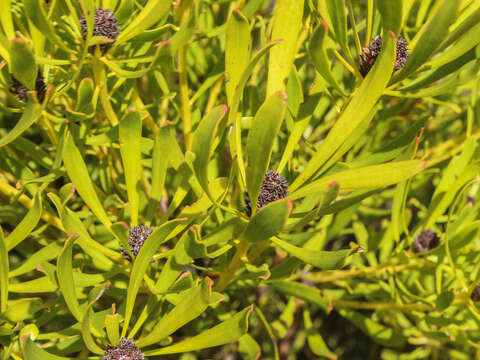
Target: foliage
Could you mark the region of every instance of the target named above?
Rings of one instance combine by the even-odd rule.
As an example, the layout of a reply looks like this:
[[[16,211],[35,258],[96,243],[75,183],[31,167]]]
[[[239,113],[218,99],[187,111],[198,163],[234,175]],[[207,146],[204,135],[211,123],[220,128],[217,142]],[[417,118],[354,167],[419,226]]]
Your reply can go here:
[[[480,312],[475,287],[480,281],[478,122],[480,0],[218,0],[81,0],[2,0],[0,4],[0,97],[0,225],[0,358],[22,359],[111,358],[125,350],[154,359],[318,359],[471,359],[479,356]],[[128,231],[141,224],[153,228],[144,237],[133,247]],[[119,21],[119,35],[111,13],[95,16],[95,8],[110,9]],[[291,185],[266,196],[267,187],[285,183],[278,173]],[[267,170],[275,170],[271,184],[263,180]]]

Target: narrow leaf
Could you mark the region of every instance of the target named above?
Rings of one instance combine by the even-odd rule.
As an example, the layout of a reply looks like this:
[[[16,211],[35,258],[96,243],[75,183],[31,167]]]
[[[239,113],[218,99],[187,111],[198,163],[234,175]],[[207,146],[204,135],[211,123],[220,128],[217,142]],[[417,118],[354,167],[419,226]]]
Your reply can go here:
[[[141,163],[141,144],[142,122],[138,112],[129,112],[125,118],[120,121],[119,128],[120,151],[123,164],[131,217],[131,226],[136,226],[138,223],[139,199],[139,193],[140,179],[142,170]]]
[[[137,347],[144,347],[158,342],[186,324],[193,320],[202,314],[208,306],[210,302],[211,292],[211,280],[207,278],[203,280],[201,284],[193,289],[183,297],[182,301],[175,306],[168,314],[164,315],[161,319],[149,333],[146,337],[141,338],[137,343]]]
[[[290,195],[289,198],[293,200],[317,193],[327,190],[329,184],[334,181],[339,183],[341,192],[347,192],[355,190],[389,186],[406,180],[423,170],[426,166],[426,162],[418,160],[409,160],[376,165],[355,169],[351,169],[333,174],[322,178],[304,186]]]
[[[179,343],[156,350],[147,351],[144,355],[148,356],[188,352],[235,342],[248,331],[248,317],[251,311],[253,310],[251,306],[246,308],[229,319],[211,328],[204,331],[198,335],[187,339]]]
[[[248,166],[246,172],[246,182],[249,195],[251,200],[253,213],[255,212],[257,201],[265,174],[268,169],[274,142],[278,132],[281,126],[286,109],[286,95],[283,91],[279,91],[268,98],[255,115],[249,134],[247,141],[247,146]]]
[[[104,225],[110,229],[111,223],[95,191],[94,185],[91,180],[86,166],[78,148],[77,147],[73,138],[72,134],[70,134],[67,139],[64,147],[63,156],[63,161],[67,172],[71,180],[75,185],[76,189],[81,197],[91,210]]]

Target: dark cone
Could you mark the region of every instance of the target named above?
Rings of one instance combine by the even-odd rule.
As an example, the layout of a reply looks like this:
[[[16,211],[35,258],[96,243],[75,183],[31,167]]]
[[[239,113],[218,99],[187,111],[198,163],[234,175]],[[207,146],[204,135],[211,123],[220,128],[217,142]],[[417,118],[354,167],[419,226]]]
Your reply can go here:
[[[476,302],[480,301],[480,284],[478,285],[477,285],[471,294],[471,300],[475,302]]]
[[[139,225],[134,227],[130,229],[129,234],[129,243],[130,249],[132,253],[136,258],[141,248],[147,239],[153,231],[153,229],[147,226],[143,225]],[[121,255],[126,259],[131,261],[132,260],[129,255],[127,251],[126,252],[121,245]]]
[[[12,81],[12,91],[16,96],[20,100],[26,102],[28,101],[28,96],[27,92],[30,90],[26,86],[19,81],[12,75],[11,77]],[[35,89],[37,93],[37,98],[39,102],[43,102],[46,92],[46,85],[43,76],[38,72],[36,80]]]
[[[118,347],[108,347],[105,351],[102,360],[144,360],[144,356],[140,350],[137,347],[132,339],[126,338],[121,338]]]
[[[95,12],[94,21],[94,27],[92,36],[103,36],[109,39],[114,40],[118,38],[120,28],[116,17],[114,13],[107,9],[98,8]],[[87,25],[85,16],[84,15],[80,18],[80,22],[83,39],[85,40],[87,36]],[[113,46],[114,42],[102,44],[101,43],[100,48],[103,54],[104,53]],[[90,53],[94,51],[94,46],[89,48]]]
[[[423,231],[419,233],[415,239],[412,247],[413,251],[417,253],[427,251],[432,249],[436,247],[440,244],[440,240],[436,233],[431,230],[423,230]]]
[[[269,203],[284,198],[289,195],[287,190],[289,185],[286,179],[281,175],[272,170],[268,170],[265,175],[258,199],[257,206],[257,211]],[[249,216],[251,215],[251,202],[247,191],[245,190],[244,198],[245,202],[244,208]]]
[[[375,62],[381,50],[382,46],[382,36],[377,36],[371,41],[369,46],[363,48],[363,52],[360,56],[360,73],[365,77],[368,73]],[[398,71],[405,66],[407,59],[409,55],[408,50],[408,44],[406,40],[400,35],[399,35],[397,39],[396,48],[396,59],[394,67],[394,72]]]

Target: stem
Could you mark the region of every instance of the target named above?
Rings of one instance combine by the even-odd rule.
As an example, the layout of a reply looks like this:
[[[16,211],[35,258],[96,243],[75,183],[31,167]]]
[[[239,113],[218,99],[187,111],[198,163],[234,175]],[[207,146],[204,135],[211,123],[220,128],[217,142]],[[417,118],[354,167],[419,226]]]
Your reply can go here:
[[[362,269],[340,270],[328,271],[306,274],[298,274],[297,277],[303,280],[318,283],[329,282],[359,277],[380,276],[389,273],[396,273],[405,270],[412,269],[435,268],[436,265],[432,263],[416,264],[398,264],[398,259],[394,259],[388,263]]]
[[[378,310],[391,310],[404,312],[417,311],[433,311],[434,307],[421,303],[399,304],[390,303],[384,302],[366,302],[352,301],[336,299],[331,299],[331,303],[333,306],[351,308],[355,309]]]
[[[110,97],[108,93],[106,76],[105,69],[105,65],[101,62],[93,58],[92,63],[94,72],[94,76],[96,84],[100,89],[100,100],[105,113],[112,126],[117,125],[119,121],[112,106],[110,102]]]
[[[183,124],[183,128],[185,145],[186,150],[191,150],[191,109],[188,94],[187,62],[187,45],[185,45],[180,48],[178,56],[179,80],[180,93],[181,107],[181,116]]]
[[[228,266],[225,272],[221,273],[218,283],[214,286],[214,291],[220,292],[224,290],[230,282],[235,277],[235,273],[242,267],[245,261],[246,255],[249,245],[248,241],[242,238],[236,247],[236,251],[234,256]]]
[[[63,226],[59,218],[48,212],[44,209],[42,212],[41,218],[46,222],[52,226],[60,230],[64,231]],[[11,197],[18,196],[19,191],[5,182],[0,178],[0,193],[7,197]],[[24,206],[29,209],[33,206],[33,200],[24,194],[23,194],[18,197],[18,201]]]

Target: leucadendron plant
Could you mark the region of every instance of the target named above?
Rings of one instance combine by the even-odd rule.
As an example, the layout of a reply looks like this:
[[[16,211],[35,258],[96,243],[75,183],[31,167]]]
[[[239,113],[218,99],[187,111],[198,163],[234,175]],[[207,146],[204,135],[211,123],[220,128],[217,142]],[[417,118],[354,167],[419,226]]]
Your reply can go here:
[[[480,0],[79,0],[1,0],[0,11],[0,359],[31,360],[80,359],[126,360],[153,359],[441,359],[473,359],[479,356],[480,326],[479,113]]]

